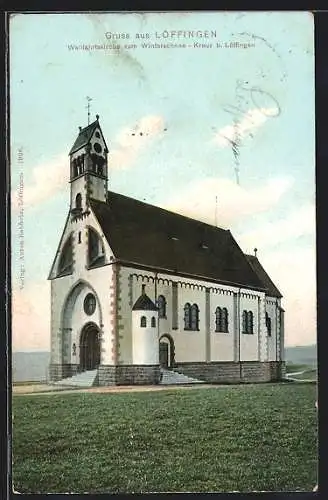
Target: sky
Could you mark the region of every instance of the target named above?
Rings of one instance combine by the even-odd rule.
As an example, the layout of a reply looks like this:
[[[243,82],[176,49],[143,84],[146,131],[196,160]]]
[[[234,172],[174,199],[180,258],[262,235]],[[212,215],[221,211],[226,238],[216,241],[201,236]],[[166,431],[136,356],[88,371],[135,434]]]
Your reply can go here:
[[[12,240],[12,350],[50,350],[50,283],[47,278],[69,210],[69,151],[78,134],[79,128],[88,124],[87,100],[90,96],[90,122],[98,115],[109,150],[109,189],[126,195],[230,230],[244,252],[252,254],[255,247],[260,261],[282,293],[285,312],[285,345],[290,346],[316,344],[315,168],[314,81],[314,51],[313,16],[305,12],[227,12],[11,14],[10,22],[10,109]]]

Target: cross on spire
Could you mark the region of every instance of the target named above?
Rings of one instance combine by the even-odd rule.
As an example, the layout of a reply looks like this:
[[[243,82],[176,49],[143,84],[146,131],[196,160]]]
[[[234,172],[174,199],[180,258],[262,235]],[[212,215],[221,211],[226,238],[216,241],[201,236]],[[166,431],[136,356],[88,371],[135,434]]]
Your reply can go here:
[[[90,102],[92,101],[92,97],[91,99],[88,95],[86,98],[87,102],[87,106],[86,107],[88,111],[88,126],[90,123]]]

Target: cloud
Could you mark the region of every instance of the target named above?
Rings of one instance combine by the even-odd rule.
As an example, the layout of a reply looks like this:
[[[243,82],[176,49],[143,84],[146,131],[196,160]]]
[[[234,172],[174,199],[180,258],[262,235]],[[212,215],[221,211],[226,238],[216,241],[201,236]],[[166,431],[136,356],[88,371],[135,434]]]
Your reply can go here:
[[[229,179],[221,178],[208,178],[194,181],[168,199],[163,207],[182,214],[211,224],[215,224],[215,212],[218,226],[228,228],[234,223],[245,217],[261,212],[265,212],[278,203],[283,195],[290,189],[293,181],[291,177],[281,177],[283,178],[270,179],[264,184],[249,188],[241,187]],[[217,199],[217,210],[216,207],[216,197]]]
[[[311,235],[315,234],[315,208],[314,204],[308,204],[298,208],[283,219],[272,221],[268,220],[265,224],[254,230],[248,231],[240,235],[239,240],[244,248],[252,248],[258,245],[262,248],[266,248],[280,243],[306,235]]]
[[[317,342],[316,309],[316,259],[315,246],[301,248],[297,245],[291,245],[287,250],[265,253],[258,255],[259,260],[283,295],[283,306],[285,310],[285,345],[305,345]]]
[[[283,295],[283,306],[286,310],[285,319],[286,345],[304,345],[316,342],[316,283],[315,244],[311,247],[300,246],[299,242],[294,240],[301,236],[315,234],[315,208],[313,204],[307,204],[290,213],[288,217],[271,222],[270,219],[255,230],[247,231],[238,236],[237,231],[233,231],[234,236],[245,252],[249,252],[256,245],[259,249],[258,258]],[[292,179],[287,177],[268,180],[266,183],[248,189],[241,187],[227,179],[211,178],[191,183],[183,190],[172,197],[165,203],[164,208],[213,224],[215,219],[215,195],[218,199],[217,216],[217,224],[221,227],[231,228],[243,219],[259,213],[269,211],[278,205],[283,195],[287,193],[292,184]],[[284,243],[284,249],[272,250],[272,246]]]
[[[69,163],[67,155],[65,154],[51,159],[47,162],[36,166],[32,171],[32,182],[26,185],[23,177],[21,186],[11,192],[11,198],[12,210],[17,211],[21,205],[25,208],[36,205],[50,198],[67,185],[69,178]]]
[[[69,160],[67,154],[62,154],[36,166],[32,169],[32,181],[28,184],[22,183],[11,192],[11,197],[12,211],[17,212],[23,205],[24,209],[41,203],[53,197],[57,192],[66,187],[69,180]],[[151,141],[164,130],[164,122],[162,117],[149,115],[142,118],[133,125],[123,129],[118,133],[114,142],[114,148],[109,155],[109,164],[110,168],[127,168],[135,161],[140,151],[150,144]]]
[[[307,204],[290,213],[285,219],[280,219],[273,222],[269,220],[255,230],[245,232],[239,236],[235,235],[238,242],[246,253],[250,253],[254,247],[258,247],[258,258],[271,278],[283,295],[283,306],[285,310],[285,345],[304,345],[316,343],[316,275],[315,252],[315,244],[313,240],[313,247],[305,246],[296,240],[303,235],[315,235],[315,207],[311,204]],[[283,243],[284,249],[278,247]]]
[[[109,155],[109,164],[110,168],[127,168],[136,160],[139,153],[157,136],[164,130],[164,119],[160,116],[150,115],[142,118],[134,124],[121,130],[114,141],[114,146]]]
[[[50,285],[48,281],[44,283],[33,283],[20,290],[17,288],[12,289],[12,348],[14,351],[27,350],[50,350]]]
[[[233,144],[238,144],[243,139],[252,135],[252,133],[266,122],[268,118],[277,116],[278,112],[277,108],[271,107],[273,108],[258,108],[250,109],[241,116],[240,120],[235,123],[226,126],[220,129],[215,135],[213,140],[219,147],[224,148]]]

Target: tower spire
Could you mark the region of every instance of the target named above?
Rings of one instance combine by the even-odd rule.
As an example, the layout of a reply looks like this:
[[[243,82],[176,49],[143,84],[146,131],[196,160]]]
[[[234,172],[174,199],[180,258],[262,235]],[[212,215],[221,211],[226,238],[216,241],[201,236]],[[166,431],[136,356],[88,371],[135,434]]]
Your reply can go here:
[[[86,107],[88,111],[88,126],[90,123],[90,102],[92,101],[92,97],[91,99],[88,95],[86,98],[87,102],[87,106]]]
[[[218,198],[219,197],[215,196],[215,217],[214,215],[215,222],[215,226],[217,226],[217,210]]]

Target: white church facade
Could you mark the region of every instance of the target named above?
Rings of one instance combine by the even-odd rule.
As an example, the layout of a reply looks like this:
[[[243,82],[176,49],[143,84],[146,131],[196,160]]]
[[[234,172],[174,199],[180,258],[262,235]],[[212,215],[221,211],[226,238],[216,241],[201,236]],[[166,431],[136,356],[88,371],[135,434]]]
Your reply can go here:
[[[95,383],[99,385],[156,384],[160,381],[161,368],[173,370],[209,383],[262,382],[281,379],[284,371],[284,311],[281,305],[282,296],[256,257],[244,254],[229,231],[191,219],[108,190],[108,149],[97,117],[96,121],[81,130],[70,152],[70,207],[62,235],[48,278],[51,282],[51,354],[50,377],[54,382],[86,370],[97,370]]]

